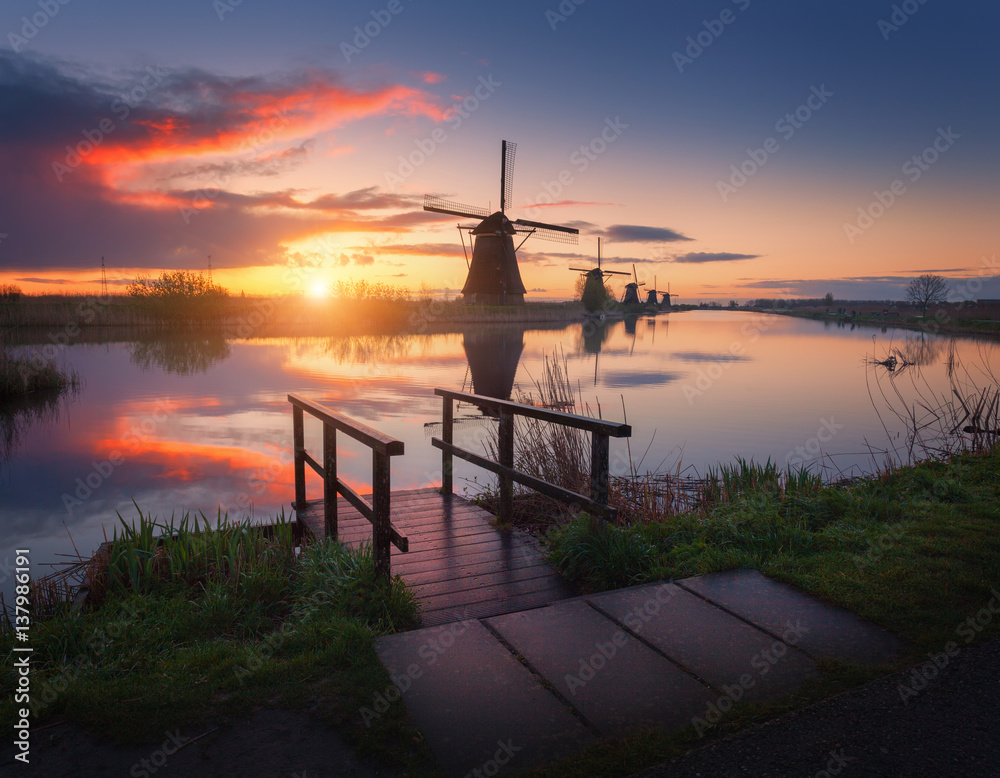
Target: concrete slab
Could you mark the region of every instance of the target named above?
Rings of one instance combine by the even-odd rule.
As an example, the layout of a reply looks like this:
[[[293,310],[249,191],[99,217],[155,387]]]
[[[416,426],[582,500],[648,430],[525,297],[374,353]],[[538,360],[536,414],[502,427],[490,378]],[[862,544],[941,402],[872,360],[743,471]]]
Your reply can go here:
[[[818,668],[810,658],[674,584],[662,583],[607,592],[586,597],[588,601],[722,693],[737,701],[763,701],[775,699],[798,689],[804,680],[818,675]]]
[[[463,776],[476,770],[489,776],[507,770],[520,771],[577,752],[596,740],[575,716],[478,621],[468,620],[442,626],[382,637],[375,642],[378,654],[393,680],[394,688],[401,691],[403,701],[448,775]]]
[[[893,661],[900,647],[899,640],[890,633],[840,608],[826,604],[791,587],[772,580],[755,570],[741,569],[680,580],[678,585],[728,610],[817,658],[835,658],[867,665],[874,665]]]
[[[706,703],[717,695],[581,600],[571,600],[530,611],[491,618],[486,621],[527,660],[529,665],[555,687],[582,715],[605,736],[617,736],[639,727],[659,726],[679,730],[706,709]]]

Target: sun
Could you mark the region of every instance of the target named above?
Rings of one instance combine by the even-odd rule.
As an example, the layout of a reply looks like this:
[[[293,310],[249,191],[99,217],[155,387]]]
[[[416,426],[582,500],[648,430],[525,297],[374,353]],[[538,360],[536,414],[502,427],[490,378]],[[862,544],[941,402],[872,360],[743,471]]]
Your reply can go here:
[[[311,283],[308,292],[309,296],[314,299],[321,299],[327,297],[329,293],[328,286],[323,281],[317,280]]]

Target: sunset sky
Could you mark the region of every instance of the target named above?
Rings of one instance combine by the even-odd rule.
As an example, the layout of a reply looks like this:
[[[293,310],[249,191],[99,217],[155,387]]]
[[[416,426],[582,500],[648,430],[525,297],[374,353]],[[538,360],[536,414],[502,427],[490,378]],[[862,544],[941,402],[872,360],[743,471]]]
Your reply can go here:
[[[284,0],[6,0],[0,12],[0,279],[32,292],[97,291],[103,255],[113,285],[171,268],[206,270],[237,294],[291,292],[358,278],[456,293],[467,272],[454,217],[422,212],[424,193],[480,207],[498,208],[500,139],[518,143],[511,216],[579,227],[579,246],[530,239],[518,254],[529,299],[570,297],[577,275],[567,269],[594,260],[601,235],[607,264],[670,287],[684,301],[834,294],[839,298],[901,298],[908,277],[930,271],[950,279],[953,297],[999,297],[1000,50],[995,43],[1000,7],[990,0],[908,0],[899,3],[737,0],[613,3],[591,0],[482,4]]]

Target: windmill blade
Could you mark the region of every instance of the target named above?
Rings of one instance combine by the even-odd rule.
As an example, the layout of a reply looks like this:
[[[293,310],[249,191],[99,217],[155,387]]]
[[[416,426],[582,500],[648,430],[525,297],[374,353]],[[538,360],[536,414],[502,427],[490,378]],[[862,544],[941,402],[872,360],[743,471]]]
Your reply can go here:
[[[503,139],[501,151],[501,187],[500,208],[501,212],[505,212],[512,200],[512,191],[514,160],[516,149],[516,144]]]
[[[425,194],[423,207],[425,211],[454,215],[463,217],[484,219],[490,215],[486,209],[445,200]]]
[[[546,240],[572,244],[577,244],[579,239],[579,233],[577,229],[529,221],[522,219],[517,219],[513,223],[516,232],[533,236]]]
[[[628,276],[632,274],[625,271],[618,271],[602,270],[603,275],[624,275]]]
[[[573,271],[578,271],[584,273],[588,273],[592,272],[593,269],[586,269],[570,267],[569,269]]]

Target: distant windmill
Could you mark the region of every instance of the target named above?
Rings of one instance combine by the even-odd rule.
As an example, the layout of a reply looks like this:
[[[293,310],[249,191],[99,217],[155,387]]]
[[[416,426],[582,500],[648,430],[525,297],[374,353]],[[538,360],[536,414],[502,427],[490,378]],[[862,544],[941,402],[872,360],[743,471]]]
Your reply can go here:
[[[481,219],[477,226],[467,228],[475,239],[469,271],[462,293],[467,303],[502,305],[523,304],[526,290],[520,276],[513,239],[514,234],[523,235],[525,240],[533,235],[540,238],[569,243],[577,243],[579,231],[573,228],[519,219],[510,222],[505,213],[510,204],[516,144],[503,140],[501,148],[501,174],[500,211],[491,214],[485,209],[456,203],[425,195],[423,210],[465,217]]]
[[[592,269],[572,268],[568,269],[580,272],[585,276],[586,280],[581,298],[587,310],[594,313],[604,301],[605,296],[604,287],[604,277],[612,275],[630,275],[625,271],[615,271],[603,270],[601,266],[601,238],[598,236],[598,250],[597,267]]]
[[[671,301],[670,283],[668,281],[668,290],[664,294],[661,300],[661,307],[666,308],[670,308],[672,304]]]
[[[638,283],[637,274],[633,263],[633,276],[634,280],[626,285],[622,300],[622,305],[641,305],[638,295],[638,287],[645,285],[645,282]]]
[[[655,288],[657,286],[656,282],[656,278],[654,275],[654,288],[649,290],[648,289],[646,304],[659,307],[662,305],[669,306],[669,292]],[[663,295],[662,300],[658,301],[657,295]]]

